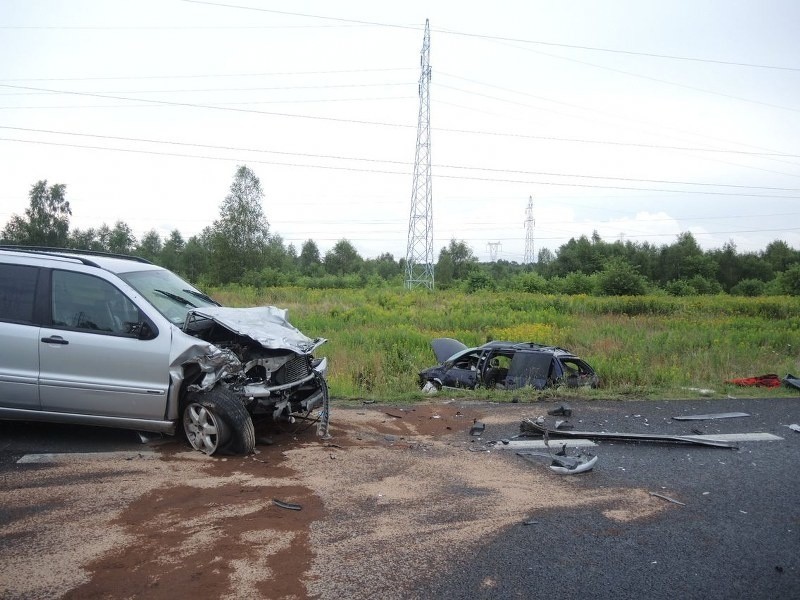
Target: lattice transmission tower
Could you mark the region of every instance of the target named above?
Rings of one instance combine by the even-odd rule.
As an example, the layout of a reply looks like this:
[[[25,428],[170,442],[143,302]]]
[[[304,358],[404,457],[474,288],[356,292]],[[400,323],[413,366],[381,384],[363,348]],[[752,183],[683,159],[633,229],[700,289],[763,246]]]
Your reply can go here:
[[[430,37],[429,22],[426,18],[423,44],[421,52],[421,72],[419,82],[419,111],[414,173],[413,180],[406,260],[406,288],[423,286],[433,290],[434,278],[432,210],[430,116],[430,84],[431,78],[430,55]]]
[[[502,248],[502,242],[487,242],[487,248],[489,249],[490,257],[490,262],[496,262],[499,252]]]
[[[534,231],[535,221],[533,217],[533,203],[532,196],[529,196],[529,201],[526,210],[526,217],[525,221],[526,235],[525,249],[523,263],[526,264],[532,264],[535,262],[534,249]]]

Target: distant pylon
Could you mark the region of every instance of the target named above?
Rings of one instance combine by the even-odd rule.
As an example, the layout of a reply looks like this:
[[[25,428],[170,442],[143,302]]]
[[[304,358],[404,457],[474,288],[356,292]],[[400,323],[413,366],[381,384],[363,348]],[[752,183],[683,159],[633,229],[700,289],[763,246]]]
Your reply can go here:
[[[523,262],[525,264],[532,264],[535,262],[534,249],[534,229],[535,221],[533,217],[533,203],[532,196],[529,196],[529,201],[526,210],[526,217],[525,221],[526,235],[525,250]]]
[[[426,18],[424,37],[421,53],[421,72],[419,82],[419,111],[414,173],[413,180],[406,260],[406,279],[405,284],[407,288],[423,286],[433,290],[434,284],[434,276],[432,212],[430,117],[430,82],[431,78],[430,55],[430,37],[429,22]]]
[[[502,249],[502,242],[490,242],[487,244],[490,254],[490,258],[491,262],[496,262],[498,254],[498,251]]]

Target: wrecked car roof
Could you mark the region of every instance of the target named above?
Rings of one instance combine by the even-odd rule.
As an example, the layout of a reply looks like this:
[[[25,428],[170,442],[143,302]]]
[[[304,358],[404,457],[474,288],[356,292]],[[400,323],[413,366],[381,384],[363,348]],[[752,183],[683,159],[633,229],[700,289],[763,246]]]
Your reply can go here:
[[[431,341],[431,345],[435,356],[438,362],[442,364],[453,358],[458,354],[466,350],[485,349],[499,349],[521,351],[539,351],[551,353],[561,357],[575,357],[573,353],[563,348],[531,342],[516,342],[497,340],[488,342],[476,348],[471,348],[456,339],[450,338],[436,338]]]
[[[287,310],[271,306],[240,308],[210,306],[190,309],[187,319],[187,324],[193,317],[208,318],[232,331],[237,334],[249,337],[267,349],[287,349],[302,354],[308,354],[328,340],[324,338],[310,339],[287,321]]]

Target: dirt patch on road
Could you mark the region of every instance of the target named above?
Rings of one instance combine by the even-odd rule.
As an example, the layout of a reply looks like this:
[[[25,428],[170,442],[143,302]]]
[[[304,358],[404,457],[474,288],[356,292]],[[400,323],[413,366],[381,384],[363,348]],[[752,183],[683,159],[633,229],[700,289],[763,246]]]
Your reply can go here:
[[[176,441],[160,447],[158,460],[108,459],[30,467],[7,473],[0,486],[0,501],[5,519],[0,534],[0,596],[89,598],[122,597],[170,598],[188,596],[231,598],[400,598],[408,581],[420,582],[420,573],[431,573],[482,540],[541,511],[564,506],[594,506],[613,521],[646,518],[665,508],[650,501],[642,490],[577,489],[576,479],[559,477],[501,452],[487,452],[481,441],[467,434],[476,419],[496,424],[518,422],[526,409],[452,403],[419,405],[407,408],[369,406],[335,410],[330,442],[319,441],[311,430],[301,435],[275,436],[275,443],[246,458],[211,459],[186,450]],[[303,510],[289,510],[274,504],[273,499],[301,505]]]

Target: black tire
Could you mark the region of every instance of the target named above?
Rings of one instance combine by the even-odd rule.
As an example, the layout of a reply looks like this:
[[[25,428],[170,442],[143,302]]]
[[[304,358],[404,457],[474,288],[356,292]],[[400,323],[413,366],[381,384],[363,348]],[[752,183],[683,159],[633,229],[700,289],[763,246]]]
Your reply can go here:
[[[184,434],[192,447],[209,455],[226,454],[247,455],[253,451],[255,444],[255,435],[252,419],[238,396],[226,388],[218,386],[207,392],[191,392],[187,394],[182,413],[182,418]]]

